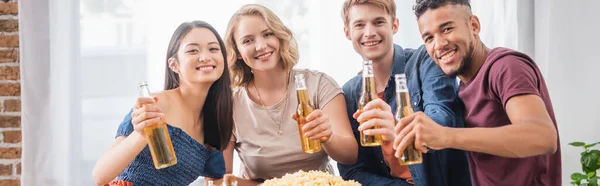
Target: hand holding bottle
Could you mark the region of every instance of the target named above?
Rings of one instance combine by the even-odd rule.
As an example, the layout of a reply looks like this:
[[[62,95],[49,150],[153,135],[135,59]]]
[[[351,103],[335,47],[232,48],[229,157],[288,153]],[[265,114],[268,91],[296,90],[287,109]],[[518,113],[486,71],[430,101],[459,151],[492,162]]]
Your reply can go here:
[[[363,132],[366,135],[383,135],[386,141],[394,141],[394,130],[395,120],[390,107],[386,102],[381,99],[376,99],[368,103],[367,103],[362,112],[358,111],[352,116],[361,124],[358,128],[358,130]]]
[[[132,123],[135,131],[143,135],[143,129],[149,126],[159,122],[166,117],[162,112],[160,108],[155,103],[159,101],[157,97],[150,98],[148,97],[139,97],[136,102],[133,108],[132,117]]]
[[[416,113],[401,119],[394,130],[397,138],[394,142],[394,147],[397,151],[396,156],[399,157],[401,151],[414,141],[414,147],[424,153],[426,153],[429,149],[438,150],[447,148],[448,140],[448,128],[438,124],[422,112],[416,112]]]
[[[303,133],[304,131],[305,136],[312,140],[319,139],[323,142],[327,141],[331,137],[332,133],[331,125],[329,121],[329,117],[324,114],[322,110],[316,109],[306,117],[306,124],[302,128]],[[292,117],[292,118],[297,121],[305,118],[299,118],[295,112]]]

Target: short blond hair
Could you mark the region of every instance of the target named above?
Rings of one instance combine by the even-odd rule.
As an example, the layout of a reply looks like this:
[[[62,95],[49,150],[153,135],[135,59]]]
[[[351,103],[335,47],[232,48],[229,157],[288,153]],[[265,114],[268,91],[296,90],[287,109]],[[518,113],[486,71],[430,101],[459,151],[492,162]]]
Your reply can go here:
[[[387,14],[391,16],[393,22],[394,19],[395,21],[396,15],[396,5],[394,1],[392,0],[345,0],[343,5],[342,12],[342,18],[344,21],[344,25],[347,29],[349,23],[349,19],[348,15],[351,7],[354,5],[366,4],[367,5],[374,5],[379,7],[383,9]]]
[[[242,16],[248,16],[252,15],[259,16],[264,20],[269,28],[273,31],[275,36],[279,39],[280,43],[279,53],[282,61],[281,65],[284,70],[290,70],[297,64],[299,57],[298,46],[291,30],[283,24],[283,23],[272,11],[261,5],[255,4],[248,4],[243,6],[237,11],[234,14],[229,21],[225,37],[225,42],[227,50],[228,61],[230,65],[231,74],[234,88],[235,87],[244,85],[254,78],[251,69],[242,59],[238,59],[239,54],[235,40],[234,35],[233,35],[236,28],[236,25]]]

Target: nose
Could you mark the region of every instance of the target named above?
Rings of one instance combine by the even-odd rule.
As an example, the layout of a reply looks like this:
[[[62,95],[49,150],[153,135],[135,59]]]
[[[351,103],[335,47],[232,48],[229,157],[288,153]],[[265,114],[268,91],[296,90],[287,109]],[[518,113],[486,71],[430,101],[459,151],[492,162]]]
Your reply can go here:
[[[256,39],[256,51],[262,51],[266,49],[267,47],[267,46],[266,42],[262,39]]]
[[[371,24],[366,24],[364,30],[364,35],[362,35],[366,38],[373,38],[371,37],[375,36],[375,30]]]
[[[442,51],[446,50],[448,44],[448,40],[443,37],[438,36],[438,37],[435,38],[434,43],[434,49],[437,51]]]
[[[199,60],[201,63],[209,62],[211,59],[209,56],[209,54],[205,52],[201,52],[203,53],[200,53]]]

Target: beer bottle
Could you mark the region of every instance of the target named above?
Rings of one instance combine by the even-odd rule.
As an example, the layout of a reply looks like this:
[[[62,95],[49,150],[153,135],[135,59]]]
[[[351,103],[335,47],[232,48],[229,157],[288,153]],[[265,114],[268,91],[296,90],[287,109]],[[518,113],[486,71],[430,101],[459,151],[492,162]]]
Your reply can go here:
[[[363,107],[367,105],[369,102],[378,98],[377,96],[375,82],[373,69],[373,65],[371,60],[363,61],[362,84],[362,92],[359,100],[358,107],[360,112],[363,112]],[[383,141],[383,135],[366,135],[360,130],[360,142],[362,146],[380,146]],[[380,128],[376,126],[370,129]]]
[[[178,163],[167,127],[166,123],[163,118],[161,121],[154,124],[150,125],[143,129],[143,134],[147,141],[154,165],[156,169],[160,169],[168,167]],[[140,97],[145,97],[152,98],[146,82],[140,82],[138,87],[139,91]]]
[[[410,100],[407,83],[406,76],[405,74],[395,74],[396,100],[396,112],[395,116],[396,122],[399,122],[402,118],[410,115],[414,113],[414,112],[410,104]],[[414,148],[414,142],[409,144],[402,154],[398,159],[400,165],[409,165],[418,164],[422,163],[422,155],[420,151]]]
[[[303,126],[307,123],[306,118],[309,114],[313,112],[314,108],[311,103],[309,98],[306,84],[304,74],[296,74],[295,77],[297,96],[298,104],[296,113],[298,117],[297,119],[300,136],[301,146],[302,144],[302,150],[306,153],[313,153],[321,151],[322,147],[321,148],[321,143],[319,139],[312,140],[306,137],[302,129]]]

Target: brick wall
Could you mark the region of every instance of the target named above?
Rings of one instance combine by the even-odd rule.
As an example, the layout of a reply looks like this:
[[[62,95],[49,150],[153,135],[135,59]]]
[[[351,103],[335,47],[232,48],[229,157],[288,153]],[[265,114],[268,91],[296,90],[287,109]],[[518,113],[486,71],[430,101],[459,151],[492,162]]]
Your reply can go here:
[[[20,185],[21,163],[21,117],[20,86],[19,47],[19,42],[18,7],[17,0],[0,0],[0,186],[11,186]]]

